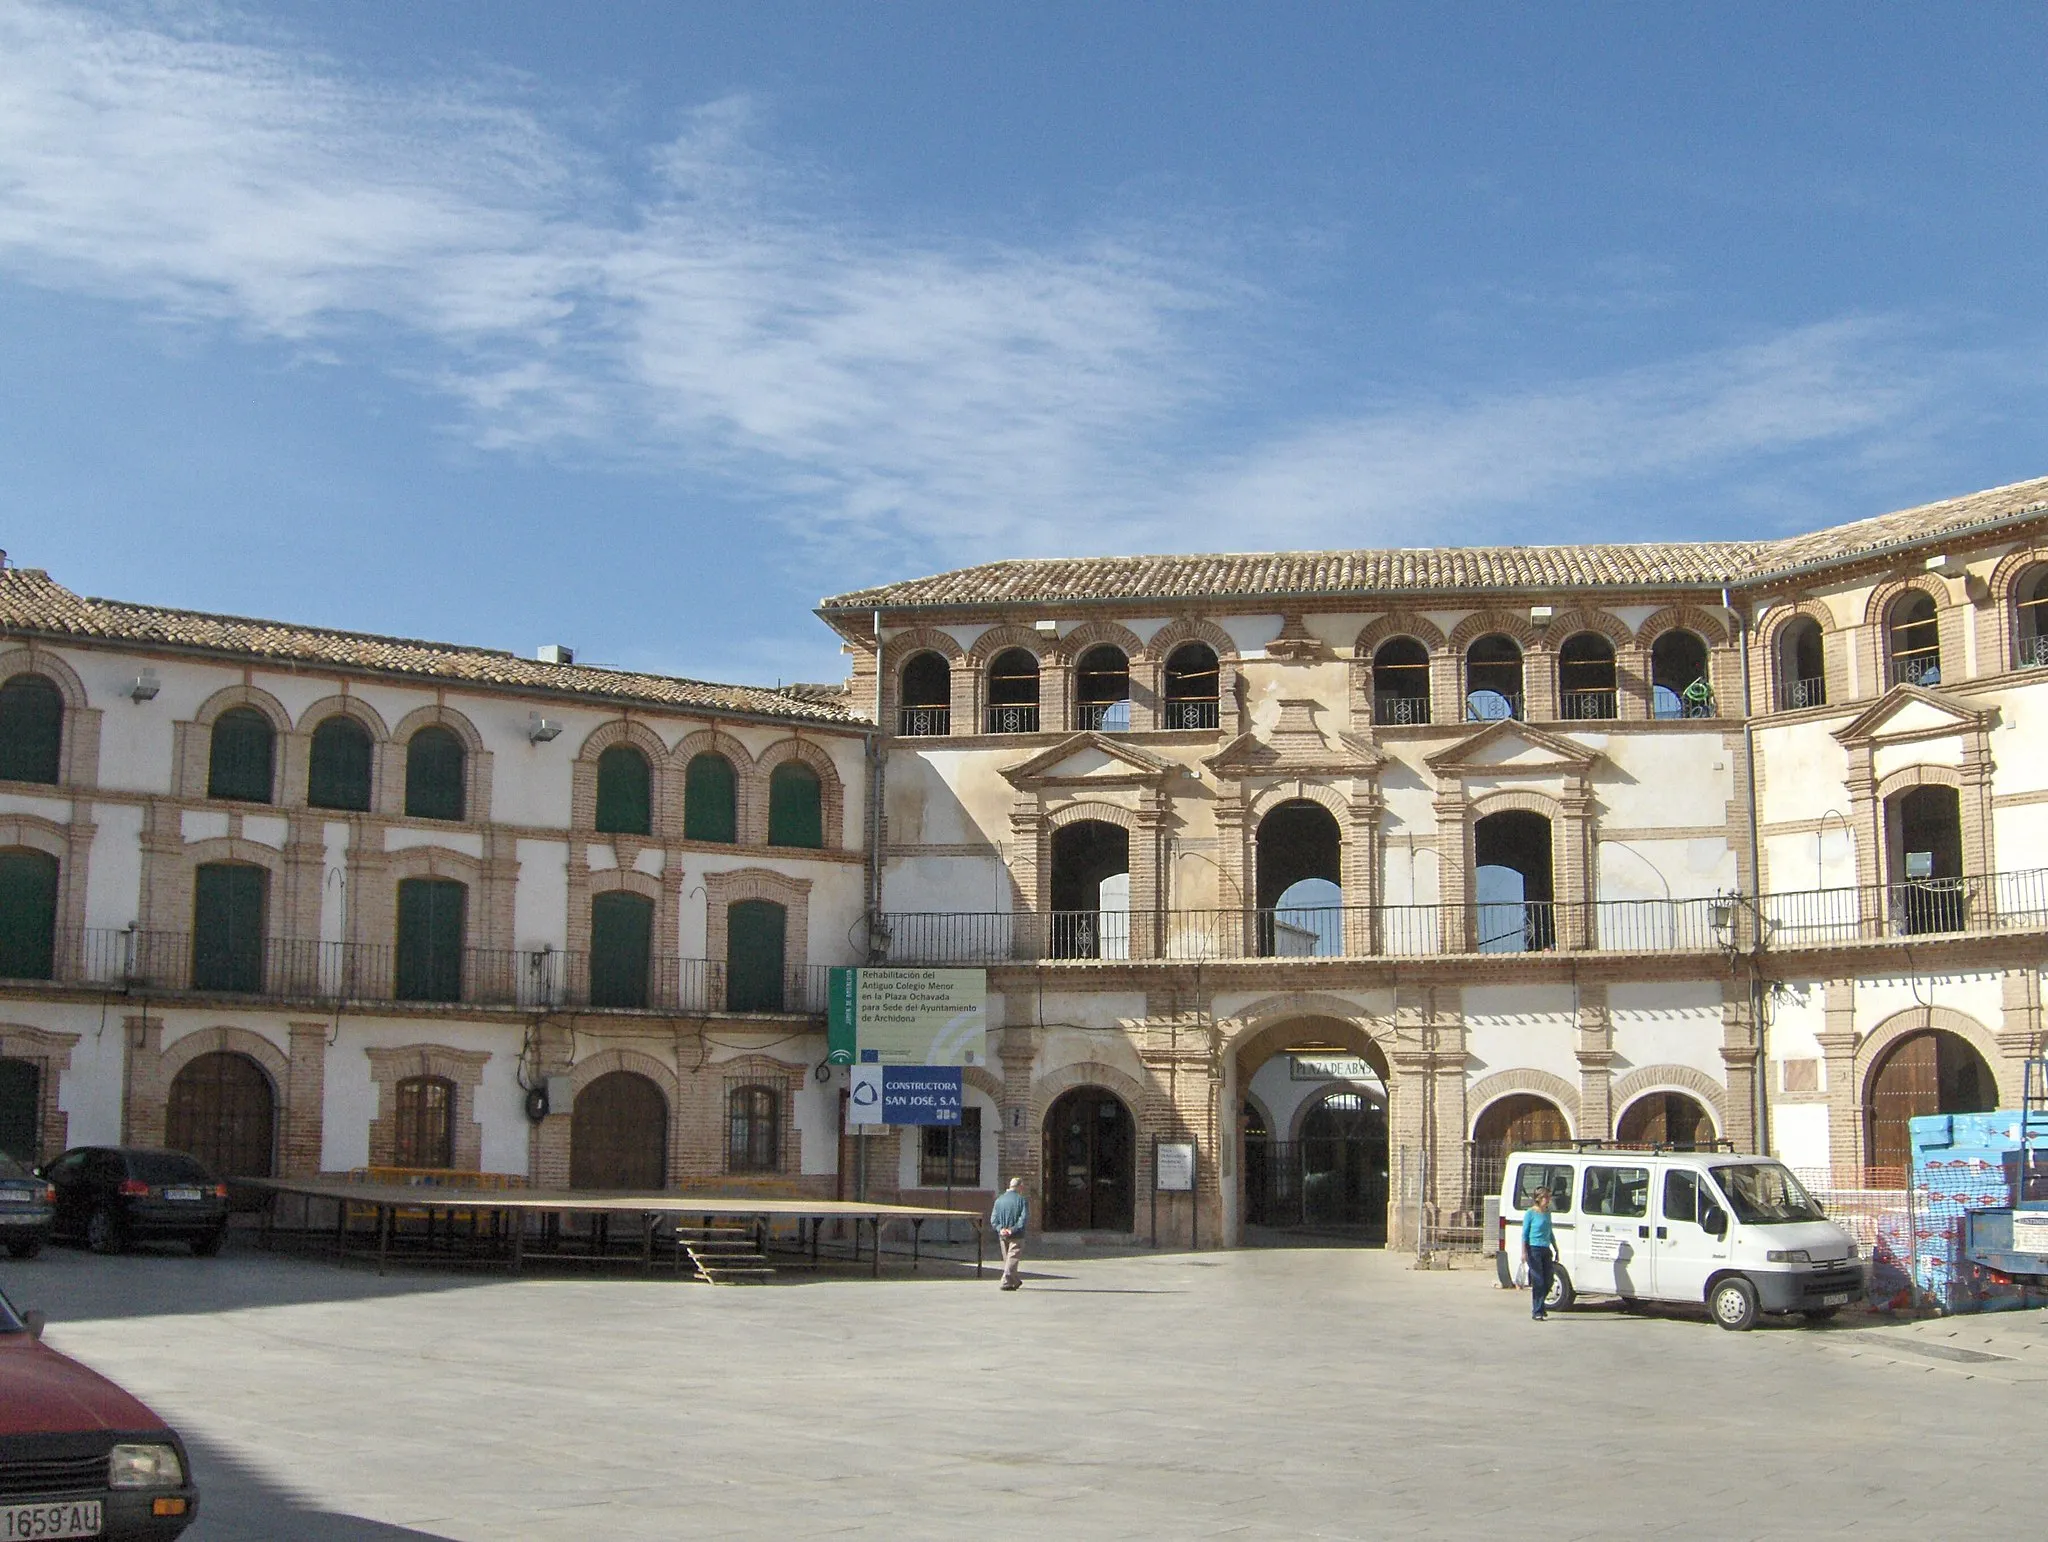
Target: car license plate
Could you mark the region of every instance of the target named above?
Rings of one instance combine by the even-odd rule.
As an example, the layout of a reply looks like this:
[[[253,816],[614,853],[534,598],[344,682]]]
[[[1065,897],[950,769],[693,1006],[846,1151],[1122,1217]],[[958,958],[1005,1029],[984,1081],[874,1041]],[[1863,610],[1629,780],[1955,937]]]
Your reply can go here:
[[[204,1198],[204,1191],[198,1188],[181,1187],[179,1188],[168,1188],[163,1191],[165,1199],[171,1201],[198,1201]]]
[[[39,1224],[44,1218],[41,1214],[18,1212],[0,1213],[0,1225],[28,1225]]]
[[[1826,1294],[1822,1299],[1822,1305],[1826,1307],[1833,1307],[1847,1305],[1851,1298],[1849,1292]]]
[[[59,1501],[0,1507],[0,1542],[39,1542],[43,1539],[97,1538],[102,1532],[102,1502],[98,1500],[76,1501]]]
[[[0,1189],[0,1204],[33,1204],[38,1202],[41,1196],[37,1193],[24,1189],[13,1189]]]

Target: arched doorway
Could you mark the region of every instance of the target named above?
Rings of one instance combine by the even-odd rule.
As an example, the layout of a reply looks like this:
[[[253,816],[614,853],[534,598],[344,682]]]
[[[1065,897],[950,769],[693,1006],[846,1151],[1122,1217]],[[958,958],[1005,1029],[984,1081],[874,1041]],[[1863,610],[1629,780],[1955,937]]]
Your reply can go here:
[[[1310,1017],[1272,1025],[1237,1046],[1236,1086],[1245,1108],[1237,1213],[1247,1231],[1241,1241],[1285,1241],[1307,1232],[1373,1246],[1387,1238],[1390,1157],[1388,1064],[1375,1043],[1354,1023],[1336,1018]]]
[[[1475,946],[1481,952],[1543,951],[1556,947],[1551,822],[1540,814],[1523,810],[1509,810],[1479,818],[1473,828]]]
[[[570,1181],[571,1189],[610,1190],[655,1190],[665,1187],[668,1138],[668,1109],[661,1088],[648,1077],[621,1069],[598,1076],[578,1093],[572,1107]]]
[[[1965,924],[1967,889],[1964,883],[1960,798],[1956,787],[1929,783],[1908,789],[1888,801],[1886,822],[1893,928],[1908,935],[1962,930]]]
[[[1531,1093],[1513,1093],[1494,1100],[1482,1110],[1473,1126],[1468,1203],[1476,1209],[1483,1206],[1485,1197],[1499,1192],[1507,1156],[1520,1149],[1567,1143],[1571,1138],[1569,1123],[1561,1109],[1547,1098]]]
[[[1260,956],[1341,956],[1345,951],[1343,899],[1341,888],[1342,835],[1336,819],[1317,802],[1298,798],[1280,804],[1263,817],[1257,831],[1255,889],[1259,928],[1258,945]]]
[[[1079,1087],[1061,1096],[1048,1111],[1044,1130],[1047,1230],[1131,1233],[1135,1214],[1136,1129],[1131,1113],[1115,1095],[1100,1087]]]
[[[1053,958],[1129,958],[1129,834],[1122,826],[1099,820],[1079,820],[1054,830],[1051,843],[1051,924],[1050,953]]]
[[[17,1059],[0,1059],[0,1153],[31,1166],[40,1158],[41,1114],[40,1101],[41,1079],[38,1065],[32,1061]]]
[[[199,1055],[178,1071],[169,1090],[165,1144],[196,1157],[220,1177],[272,1177],[275,1147],[275,1094],[268,1074],[253,1058],[236,1052],[218,1051]]]
[[[1906,1035],[1889,1048],[1871,1071],[1866,1102],[1866,1167],[1886,1170],[1884,1184],[1873,1180],[1872,1186],[1899,1187],[1911,1159],[1909,1120],[1925,1115],[1992,1111],[1997,1105],[1997,1089],[1991,1068],[1973,1046],[1956,1033],[1929,1028]]]
[[[1627,1106],[1617,1124],[1616,1140],[1625,1145],[1664,1146],[1690,1150],[1711,1147],[1716,1138],[1711,1114],[1695,1097],[1669,1090],[1645,1094]]]

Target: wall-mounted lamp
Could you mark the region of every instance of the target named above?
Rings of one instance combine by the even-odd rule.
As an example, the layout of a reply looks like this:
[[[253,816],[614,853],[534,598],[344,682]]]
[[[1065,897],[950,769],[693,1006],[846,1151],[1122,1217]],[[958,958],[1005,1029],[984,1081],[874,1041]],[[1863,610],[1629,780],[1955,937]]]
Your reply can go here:
[[[1555,614],[1554,607],[1549,605],[1532,605],[1529,611],[1529,616],[1533,625],[1540,627],[1547,626]]]
[[[531,743],[536,744],[548,742],[558,737],[562,730],[560,723],[542,716],[537,711],[529,714],[528,738]]]
[[[1042,635],[1051,636],[1056,636],[1058,631],[1058,623],[1051,620],[1040,620],[1033,623],[1034,631]]]
[[[1968,573],[1967,563],[1962,558],[1949,554],[1940,554],[1926,558],[1925,570],[1947,578],[1962,578]]]
[[[155,670],[151,668],[143,668],[127,689],[126,694],[138,704],[155,699],[160,692],[160,682]]]
[[[1717,900],[1709,904],[1710,924],[1716,932],[1725,932],[1732,929],[1734,910],[1732,902],[1724,900]]]

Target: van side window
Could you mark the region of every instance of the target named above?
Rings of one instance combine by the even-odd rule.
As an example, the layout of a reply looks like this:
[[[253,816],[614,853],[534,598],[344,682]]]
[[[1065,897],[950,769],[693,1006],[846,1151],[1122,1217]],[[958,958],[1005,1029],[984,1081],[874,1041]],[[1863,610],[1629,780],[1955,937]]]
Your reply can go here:
[[[1583,1197],[1583,1211],[1589,1215],[1641,1218],[1647,1215],[1650,1182],[1648,1168],[1590,1166],[1586,1169]]]
[[[1662,1200],[1662,1215],[1665,1220],[1697,1223],[1698,1217],[1698,1179],[1696,1174],[1688,1170],[1673,1168],[1666,1171]]]
[[[1533,1206],[1535,1191],[1539,1188],[1548,1188],[1552,1196],[1552,1208],[1555,1213],[1571,1212],[1574,1171],[1571,1166],[1534,1163],[1524,1163],[1518,1170],[1513,1199],[1515,1208],[1525,1210]]]

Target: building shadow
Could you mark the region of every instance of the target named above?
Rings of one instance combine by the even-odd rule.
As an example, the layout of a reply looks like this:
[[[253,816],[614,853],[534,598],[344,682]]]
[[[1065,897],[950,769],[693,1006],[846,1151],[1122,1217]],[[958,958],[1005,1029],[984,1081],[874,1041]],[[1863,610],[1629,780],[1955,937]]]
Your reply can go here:
[[[200,1517],[184,1535],[184,1542],[448,1542],[443,1534],[418,1530],[324,1509],[274,1484],[218,1444],[187,1436],[186,1442],[200,1493]]]

